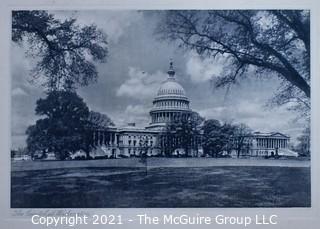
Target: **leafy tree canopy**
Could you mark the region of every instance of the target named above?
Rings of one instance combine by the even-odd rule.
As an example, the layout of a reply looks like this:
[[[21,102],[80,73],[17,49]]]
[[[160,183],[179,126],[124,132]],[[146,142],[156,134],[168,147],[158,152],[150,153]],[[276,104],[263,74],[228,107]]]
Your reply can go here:
[[[222,125],[220,121],[214,119],[210,119],[205,121],[203,127],[202,126],[203,132],[203,146],[205,154],[208,154],[214,157],[216,157],[220,156],[223,152],[223,151],[227,151],[231,150],[230,148],[230,144],[234,135],[235,130],[235,126],[225,123],[223,124]]]
[[[36,107],[36,114],[44,117],[36,121],[36,124],[29,127],[26,132],[28,136],[27,139],[28,150],[32,152],[39,151],[53,152],[56,154],[57,158],[64,159],[72,152],[82,149],[86,149],[85,141],[87,137],[86,127],[89,114],[89,109],[83,100],[74,92],[62,91],[54,91],[49,93],[45,99],[38,99]]]
[[[115,125],[111,119],[105,114],[99,113],[100,112],[90,111],[88,119],[89,125],[94,128],[94,127],[101,128],[106,128]]]
[[[305,128],[300,136],[297,138],[298,142],[297,146],[295,148],[296,151],[300,153],[298,154],[301,156],[310,156],[310,148],[311,144],[310,139],[311,131],[310,133],[310,128],[309,126]]]
[[[85,86],[97,79],[98,74],[93,61],[105,61],[108,53],[106,35],[94,25],[88,25],[84,26],[76,24],[76,19],[73,18],[62,20],[55,19],[54,15],[44,11],[13,11],[12,16],[12,40],[18,43],[27,42],[30,47],[27,52],[27,55],[37,60],[36,66],[32,69],[32,75],[34,82],[41,81],[43,86],[48,90],[67,90],[75,88],[77,86]]]
[[[162,139],[164,139],[164,146],[163,150],[165,151],[167,155],[170,155],[175,149],[180,148],[184,148],[187,157],[189,154],[189,150],[197,148],[198,141],[198,137],[200,137],[200,125],[204,122],[204,118],[200,116],[197,112],[193,112],[188,116],[185,114],[177,115],[171,122],[167,123],[166,128],[162,135]]]

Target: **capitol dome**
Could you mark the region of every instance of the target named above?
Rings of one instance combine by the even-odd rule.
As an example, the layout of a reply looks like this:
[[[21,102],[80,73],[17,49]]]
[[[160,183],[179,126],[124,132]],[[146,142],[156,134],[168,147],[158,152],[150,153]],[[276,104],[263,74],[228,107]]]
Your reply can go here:
[[[176,80],[172,62],[170,62],[170,66],[168,72],[168,76],[166,80],[162,83],[158,91],[156,96],[153,101],[153,107],[150,112],[151,120],[150,126],[147,128],[154,128],[163,127],[169,122],[173,121],[177,117],[188,118],[192,112],[189,106],[190,102],[183,87]]]
[[[158,91],[157,95],[160,96],[171,95],[186,96],[186,94],[184,88],[177,82],[176,81],[169,78],[162,84]]]

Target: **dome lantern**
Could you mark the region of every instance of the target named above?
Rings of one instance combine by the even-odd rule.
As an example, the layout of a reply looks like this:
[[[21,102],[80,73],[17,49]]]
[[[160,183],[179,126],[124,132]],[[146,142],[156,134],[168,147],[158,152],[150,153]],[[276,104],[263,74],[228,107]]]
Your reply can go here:
[[[170,78],[171,76],[173,78],[175,74],[175,72],[173,68],[173,62],[171,59],[170,64],[170,66],[168,72],[167,72]]]

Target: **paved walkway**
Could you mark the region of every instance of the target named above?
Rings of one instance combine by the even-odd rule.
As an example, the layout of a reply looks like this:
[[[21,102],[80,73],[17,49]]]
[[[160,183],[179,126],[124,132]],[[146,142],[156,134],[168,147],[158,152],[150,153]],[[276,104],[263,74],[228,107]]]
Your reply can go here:
[[[99,160],[77,161],[14,161],[11,163],[12,167],[12,171],[20,171],[41,170],[54,169],[67,168],[102,167],[143,167],[148,166],[148,168],[159,167],[198,167],[221,166],[268,166],[291,167],[310,167],[310,161],[305,160],[289,159],[281,159],[277,160],[271,159],[259,159],[255,158],[249,159],[240,159],[222,158],[218,159],[214,158],[148,158],[146,163],[142,163],[139,158],[128,158],[126,159],[111,159]]]

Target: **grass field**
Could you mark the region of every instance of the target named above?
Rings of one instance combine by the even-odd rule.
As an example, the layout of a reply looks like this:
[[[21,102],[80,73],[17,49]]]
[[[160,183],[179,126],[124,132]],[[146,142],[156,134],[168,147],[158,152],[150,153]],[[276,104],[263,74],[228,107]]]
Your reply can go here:
[[[98,208],[131,207],[143,208],[150,207],[278,207],[310,207],[311,201],[310,167],[278,167],[262,166],[258,167],[250,166],[230,166],[226,167],[216,166],[214,167],[163,167],[147,169],[142,167],[92,168],[72,168],[26,171],[13,171],[11,182],[11,207],[16,208]]]

